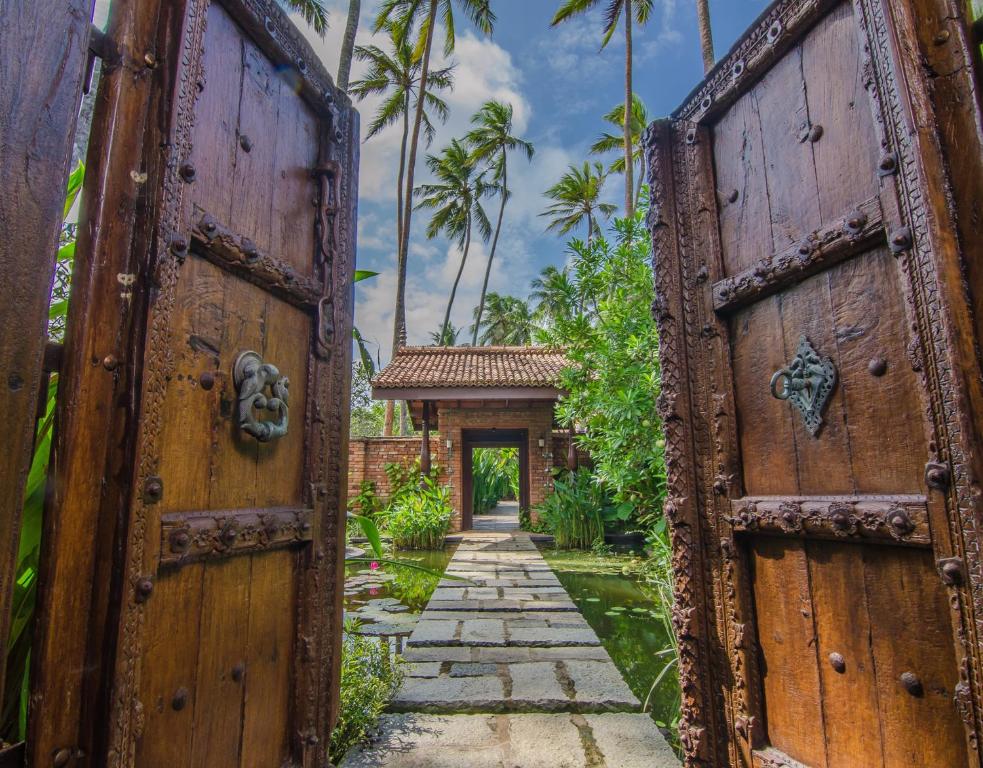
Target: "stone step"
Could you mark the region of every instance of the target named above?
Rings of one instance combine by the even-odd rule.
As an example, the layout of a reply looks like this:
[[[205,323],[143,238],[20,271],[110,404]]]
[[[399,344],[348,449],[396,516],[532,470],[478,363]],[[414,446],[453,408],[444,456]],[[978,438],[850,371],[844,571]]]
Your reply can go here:
[[[479,662],[427,662],[407,664],[404,683],[389,708],[394,712],[465,713],[548,712],[628,712],[640,710],[640,703],[627,687],[611,661],[579,660],[562,660],[509,663]]]
[[[354,751],[340,764],[342,768],[678,768],[680,763],[652,720],[645,714],[604,714],[433,715],[429,714],[391,714],[383,717],[376,737],[363,749]]]
[[[568,646],[599,645],[600,641],[595,633],[586,623],[575,626],[563,626],[561,622],[535,621],[522,618],[525,614],[518,614],[514,621],[492,618],[431,619],[426,612],[417,624],[408,641],[408,647],[433,646],[471,646],[475,647],[496,646]]]

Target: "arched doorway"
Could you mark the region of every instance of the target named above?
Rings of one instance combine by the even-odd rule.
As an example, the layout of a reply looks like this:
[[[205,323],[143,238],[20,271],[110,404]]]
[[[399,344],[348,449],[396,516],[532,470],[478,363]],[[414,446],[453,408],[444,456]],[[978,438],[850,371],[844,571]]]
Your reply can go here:
[[[475,448],[517,448],[519,459],[519,509],[528,509],[530,505],[529,472],[529,429],[492,429],[462,429],[462,530],[470,530],[473,526],[473,452]]]

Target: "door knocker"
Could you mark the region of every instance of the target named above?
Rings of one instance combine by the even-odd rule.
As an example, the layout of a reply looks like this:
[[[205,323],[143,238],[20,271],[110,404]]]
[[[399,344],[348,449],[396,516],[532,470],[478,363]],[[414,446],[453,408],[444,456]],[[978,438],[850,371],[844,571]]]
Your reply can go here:
[[[830,358],[821,358],[805,336],[801,336],[795,357],[788,366],[775,372],[771,379],[770,387],[773,397],[782,400],[788,400],[801,413],[807,429],[812,436],[816,436],[823,422],[822,415],[836,382],[836,370]]]
[[[253,351],[245,351],[238,356],[233,367],[233,379],[237,394],[238,406],[238,424],[241,429],[261,442],[268,442],[285,436],[288,431],[288,392],[289,380],[280,374],[278,369],[272,364],[264,363],[260,355]],[[277,415],[276,420],[260,421],[255,411],[267,410]],[[267,397],[265,390],[269,387],[273,397]]]

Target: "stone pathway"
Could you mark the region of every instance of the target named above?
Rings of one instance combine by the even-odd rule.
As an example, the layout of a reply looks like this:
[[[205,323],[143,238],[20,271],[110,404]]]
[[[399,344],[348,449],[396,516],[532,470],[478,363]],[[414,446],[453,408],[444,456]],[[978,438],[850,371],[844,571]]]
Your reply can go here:
[[[469,580],[442,579],[405,647],[405,679],[373,742],[341,763],[344,768],[642,768],[669,768],[680,764],[649,716],[639,713],[641,707],[608,655],[526,533],[478,532],[466,533],[445,574]]]
[[[474,515],[473,520],[473,530],[484,532],[490,531],[499,532],[511,532],[519,530],[519,501],[500,501],[497,506],[484,515]]]

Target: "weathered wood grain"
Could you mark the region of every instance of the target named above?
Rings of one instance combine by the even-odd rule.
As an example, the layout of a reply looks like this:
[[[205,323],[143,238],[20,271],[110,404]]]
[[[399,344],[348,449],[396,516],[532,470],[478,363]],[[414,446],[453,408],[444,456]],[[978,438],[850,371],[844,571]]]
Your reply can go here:
[[[12,0],[0,15],[0,137],[0,291],[4,297],[0,311],[0,366],[3,396],[0,400],[0,419],[6,425],[5,447],[0,472],[0,638],[8,638],[24,491],[34,442],[35,416],[40,387],[48,310],[77,114],[85,71],[93,0]],[[0,664],[0,692],[4,691],[4,667]]]

